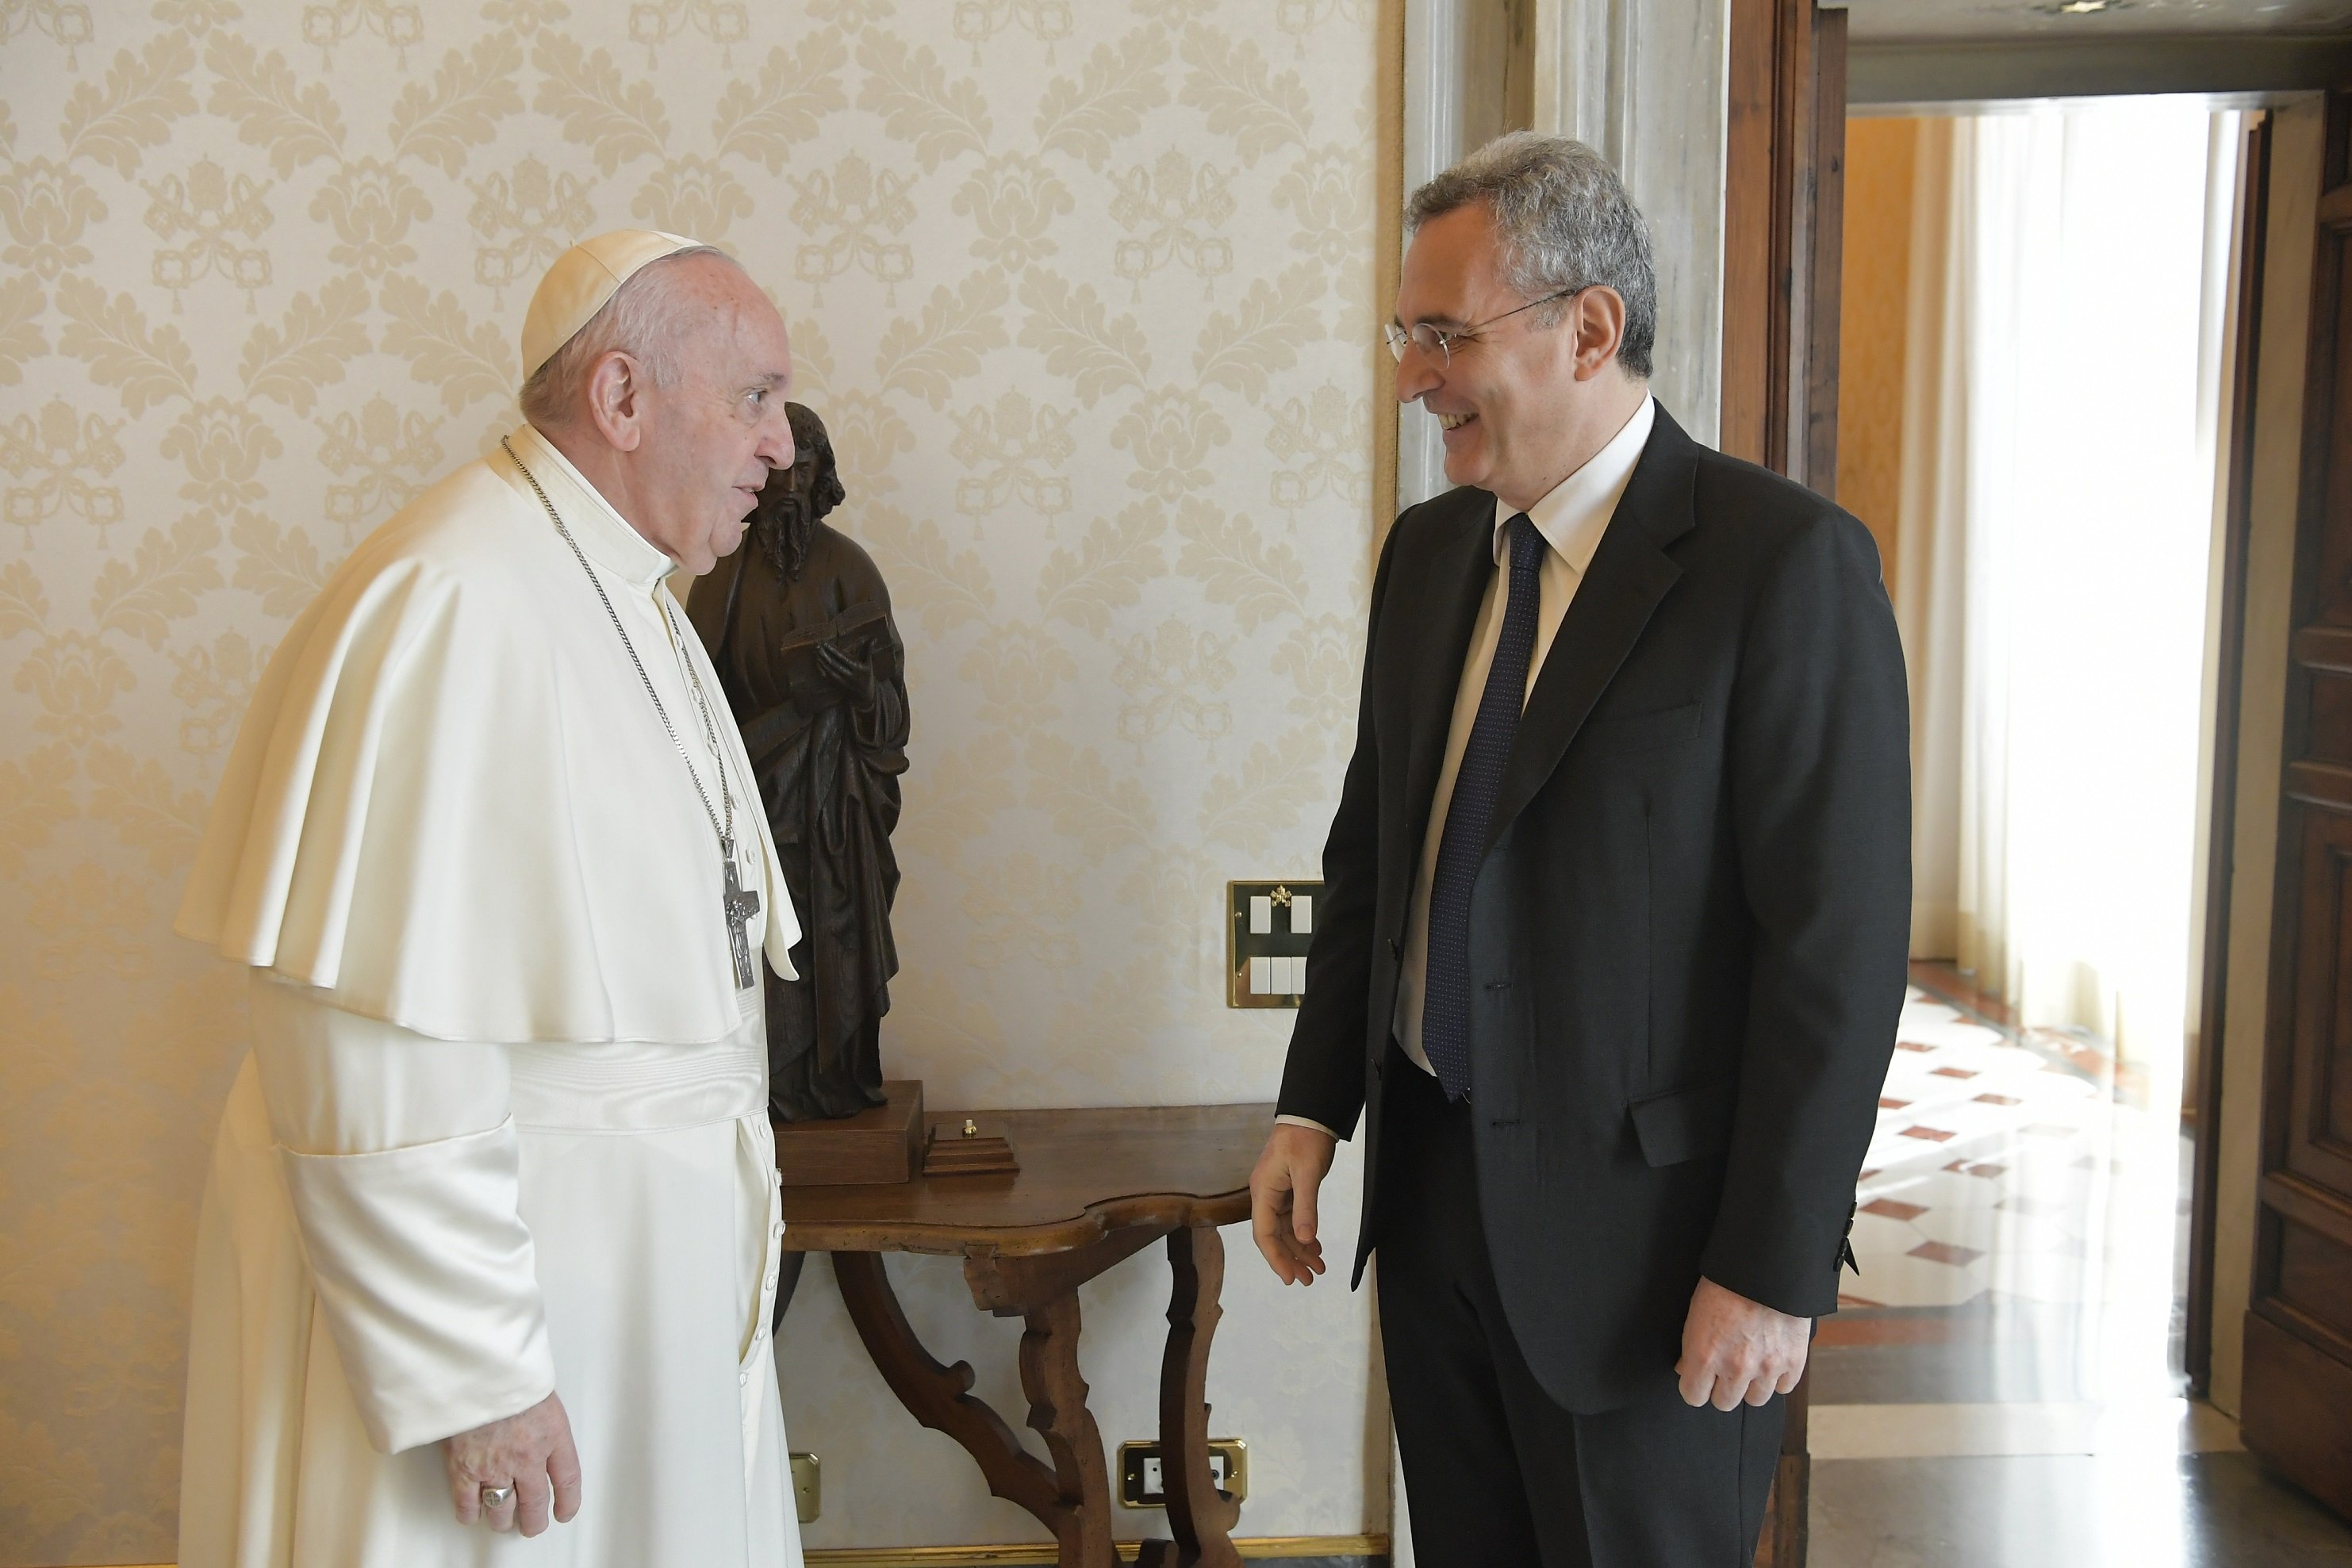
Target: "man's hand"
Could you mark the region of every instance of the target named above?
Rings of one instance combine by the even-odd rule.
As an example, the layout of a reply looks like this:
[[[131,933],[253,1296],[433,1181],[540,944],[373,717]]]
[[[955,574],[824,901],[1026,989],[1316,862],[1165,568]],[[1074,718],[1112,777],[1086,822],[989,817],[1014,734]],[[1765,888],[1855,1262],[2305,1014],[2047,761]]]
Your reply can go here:
[[[1253,1231],[1259,1249],[1284,1283],[1308,1284],[1326,1269],[1317,1227],[1317,1202],[1321,1180],[1332,1164],[1337,1140],[1328,1133],[1290,1124],[1277,1124],[1273,1129],[1251,1176]]]
[[[1728,1412],[1742,1403],[1762,1406],[1773,1394],[1792,1391],[1803,1372],[1810,1346],[1811,1319],[1783,1314],[1702,1277],[1695,1291],[1685,1324],[1682,1355],[1675,1367],[1684,1401],[1694,1407],[1712,1403],[1717,1409]]]
[[[457,1518],[462,1525],[485,1521],[494,1531],[519,1530],[525,1537],[535,1536],[547,1529],[551,1518],[570,1521],[580,1506],[581,1468],[567,1416],[557,1396],[552,1395],[520,1413],[448,1437],[445,1443],[446,1469]],[[485,1509],[480,1490],[512,1485],[514,1494],[500,1509]]]

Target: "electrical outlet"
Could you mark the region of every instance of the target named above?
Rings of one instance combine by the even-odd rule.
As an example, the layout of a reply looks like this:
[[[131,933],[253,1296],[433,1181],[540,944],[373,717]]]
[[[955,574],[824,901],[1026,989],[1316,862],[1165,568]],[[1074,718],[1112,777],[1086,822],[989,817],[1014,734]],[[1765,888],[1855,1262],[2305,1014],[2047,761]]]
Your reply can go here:
[[[792,1484],[799,1523],[806,1524],[818,1519],[821,1510],[821,1460],[814,1452],[789,1452]]]
[[[1298,1008],[1305,990],[1306,965],[1323,886],[1319,880],[1294,879],[1286,882],[1237,881],[1227,883],[1228,1006],[1235,1008]]]
[[[1161,1447],[1158,1442],[1139,1440],[1123,1443],[1118,1447],[1120,1506],[1134,1509],[1166,1507],[1165,1470]],[[1247,1444],[1237,1438],[1211,1439],[1209,1443],[1211,1476],[1219,1492],[1237,1502],[1246,1500],[1248,1488]]]

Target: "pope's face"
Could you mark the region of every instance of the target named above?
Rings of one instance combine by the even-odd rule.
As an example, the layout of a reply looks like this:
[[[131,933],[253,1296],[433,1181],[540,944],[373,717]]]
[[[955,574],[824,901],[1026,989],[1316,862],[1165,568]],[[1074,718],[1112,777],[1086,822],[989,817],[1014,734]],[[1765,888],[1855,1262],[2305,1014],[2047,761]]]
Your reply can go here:
[[[1535,309],[1505,317],[1528,301],[1504,279],[1493,223],[1484,204],[1474,203],[1429,220],[1416,232],[1401,271],[1396,319],[1409,329],[1424,322],[1451,333],[1488,322],[1475,336],[1456,339],[1446,354],[1408,346],[1397,369],[1397,394],[1401,402],[1418,401],[1442,423],[1445,477],[1454,485],[1482,488],[1522,506],[1541,496],[1559,476],[1548,473],[1554,439],[1578,393],[1577,334],[1562,325],[1539,325]]]
[[[795,455],[785,407],[792,364],[784,322],[771,302],[740,269],[715,257],[692,257],[678,263],[679,284],[695,304],[698,323],[680,348],[683,376],[672,386],[653,388],[646,398],[644,439],[635,455],[645,473],[635,526],[688,572],[699,575],[739,547],[771,468],[791,466]]]

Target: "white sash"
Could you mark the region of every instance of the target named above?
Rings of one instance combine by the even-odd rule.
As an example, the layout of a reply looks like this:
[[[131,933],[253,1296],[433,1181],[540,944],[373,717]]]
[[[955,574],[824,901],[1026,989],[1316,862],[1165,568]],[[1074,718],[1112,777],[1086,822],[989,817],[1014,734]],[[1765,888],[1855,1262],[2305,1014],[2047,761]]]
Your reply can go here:
[[[519,1130],[572,1133],[642,1133],[672,1130],[764,1114],[767,1102],[766,1042],[761,993],[755,988],[738,994],[741,1020],[732,1036],[698,1046],[637,1042],[510,1046],[511,1111]]]

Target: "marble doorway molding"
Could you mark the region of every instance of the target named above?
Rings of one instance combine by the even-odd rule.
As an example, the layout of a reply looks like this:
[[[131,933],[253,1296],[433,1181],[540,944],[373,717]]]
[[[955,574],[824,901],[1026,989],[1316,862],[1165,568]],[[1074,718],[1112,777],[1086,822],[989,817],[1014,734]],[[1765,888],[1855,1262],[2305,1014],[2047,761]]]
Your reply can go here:
[[[1727,78],[1729,0],[1404,0],[1403,177],[1395,202],[1496,133],[1526,127],[1574,136],[1595,147],[1617,167],[1653,230],[1658,263],[1659,329],[1653,384],[1660,399],[1697,440],[1716,444],[1720,414],[1725,179],[1728,141]],[[1415,409],[1403,413],[1398,441],[1398,505],[1407,506],[1445,489],[1436,426]]]
[[[1652,385],[1694,438],[1716,445],[1720,405],[1725,186],[1728,141],[1727,85],[1730,0],[1554,0],[1534,5],[1532,90],[1534,128],[1574,136],[1594,147],[1617,168],[1652,229],[1658,271],[1658,332]]]

